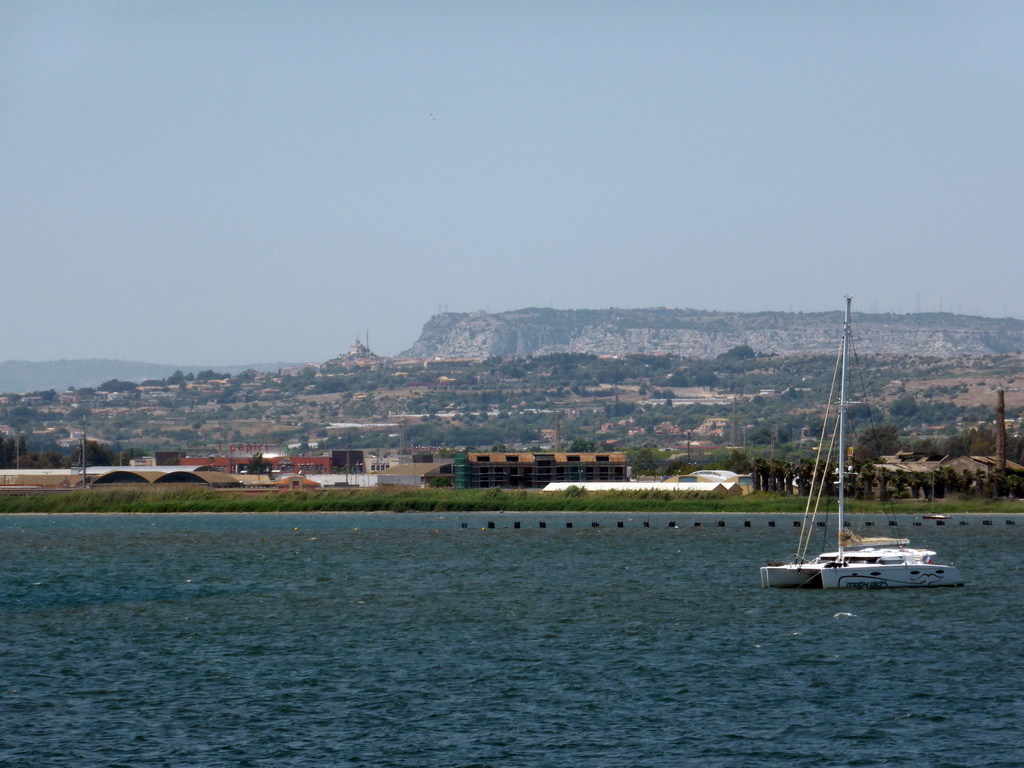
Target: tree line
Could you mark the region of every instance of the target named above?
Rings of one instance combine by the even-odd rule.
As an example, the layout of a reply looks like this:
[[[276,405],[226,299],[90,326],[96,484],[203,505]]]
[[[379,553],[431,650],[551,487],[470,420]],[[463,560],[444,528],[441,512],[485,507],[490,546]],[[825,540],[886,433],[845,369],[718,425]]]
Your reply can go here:
[[[0,440],[0,469],[65,469],[81,465],[81,445],[66,453],[55,450],[28,450],[24,434]],[[120,464],[123,457],[100,443],[87,440],[86,455],[87,466],[115,466]]]
[[[1024,498],[1024,474],[1014,471],[987,470],[983,468],[958,470],[948,466],[939,467],[929,472],[895,471],[869,460],[860,461],[855,459],[849,464],[846,478],[846,496],[860,500],[876,498],[883,501],[894,499],[941,499],[953,494],[959,494],[984,498]],[[820,486],[824,488],[824,494],[833,496],[837,494],[838,468],[834,463],[816,467],[810,460],[794,462],[754,458],[750,464],[754,490],[790,494],[795,492],[805,497]]]

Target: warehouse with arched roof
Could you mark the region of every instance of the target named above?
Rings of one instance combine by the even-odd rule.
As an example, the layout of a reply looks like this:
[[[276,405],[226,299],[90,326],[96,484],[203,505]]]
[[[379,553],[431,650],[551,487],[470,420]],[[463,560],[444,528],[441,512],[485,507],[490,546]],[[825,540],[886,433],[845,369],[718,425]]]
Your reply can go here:
[[[111,485],[169,484],[189,484],[220,488],[238,487],[242,484],[236,478],[223,472],[211,471],[191,471],[178,468],[170,468],[166,470],[117,468],[106,472],[91,480],[92,486]]]

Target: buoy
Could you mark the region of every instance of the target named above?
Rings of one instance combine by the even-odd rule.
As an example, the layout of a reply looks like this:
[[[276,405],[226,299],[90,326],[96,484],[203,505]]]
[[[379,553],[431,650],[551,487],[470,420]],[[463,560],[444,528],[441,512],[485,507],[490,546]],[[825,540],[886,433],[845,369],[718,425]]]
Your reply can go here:
[[[797,528],[801,527],[801,522],[799,521],[793,521],[793,527],[797,527]]]
[[[567,522],[566,524],[566,528],[571,528],[573,527],[573,523],[571,522]]]
[[[769,521],[768,523],[768,527],[776,527],[776,525],[775,521]]]
[[[624,525],[623,521],[618,521],[617,523],[617,527],[619,528],[623,528],[624,526]]]
[[[962,521],[959,521],[959,525],[962,526],[966,526],[968,525],[968,521]]]
[[[987,526],[991,526],[992,525],[992,521],[988,520],[984,520],[986,521],[983,521],[983,525]]]
[[[540,521],[539,523],[539,527],[542,528],[546,528],[546,522],[544,521]]]
[[[677,527],[675,521],[671,521],[668,523],[668,527],[671,528],[675,528]]]
[[[751,522],[749,521],[744,521],[744,527],[751,527]]]
[[[1006,525],[1015,525],[1015,521],[1013,520],[1007,520],[1005,521]]]
[[[695,521],[694,523],[694,527],[700,527],[701,525],[700,521]]]
[[[592,522],[592,528],[596,528],[600,527],[600,524],[597,522]]]
[[[649,521],[644,521],[643,523],[643,527],[648,528],[650,527],[650,525]]]
[[[514,524],[514,528],[516,529],[520,529],[521,527],[520,521],[515,521]]]
[[[824,522],[818,522],[817,525],[817,527],[822,527],[820,528],[826,527],[826,523]]]
[[[717,523],[718,527],[724,527],[725,525],[724,521],[719,520]]]
[[[489,529],[493,529],[496,527],[495,526],[494,522],[490,521],[487,524],[487,528]]]

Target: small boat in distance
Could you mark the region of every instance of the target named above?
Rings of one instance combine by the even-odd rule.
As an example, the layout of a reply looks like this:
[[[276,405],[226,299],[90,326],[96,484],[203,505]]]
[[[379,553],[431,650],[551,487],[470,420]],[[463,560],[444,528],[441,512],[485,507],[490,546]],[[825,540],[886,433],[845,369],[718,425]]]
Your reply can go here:
[[[927,514],[922,516],[923,519],[936,520],[946,520],[950,519],[950,515],[940,514]]]
[[[799,548],[791,562],[770,563],[760,569],[762,586],[782,588],[874,588],[964,586],[958,569],[952,565],[933,563],[933,550],[909,548],[907,539],[857,536],[847,529],[845,518],[845,479],[847,472],[846,429],[846,403],[847,359],[850,340],[850,309],[852,297],[846,295],[846,308],[840,355],[840,388],[837,431],[838,479],[837,550],[823,553],[811,560],[805,559],[810,533],[810,526],[802,526]],[[826,454],[820,473],[816,464],[808,505],[808,511],[816,495],[820,497],[823,485],[828,477],[828,451],[823,438],[818,460]]]

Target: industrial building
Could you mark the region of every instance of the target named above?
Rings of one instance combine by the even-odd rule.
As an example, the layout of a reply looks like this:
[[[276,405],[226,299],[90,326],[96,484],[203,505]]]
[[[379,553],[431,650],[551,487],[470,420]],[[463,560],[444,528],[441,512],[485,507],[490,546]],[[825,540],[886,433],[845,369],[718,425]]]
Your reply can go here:
[[[541,489],[554,482],[623,482],[629,480],[629,471],[626,454],[621,452],[581,453],[556,452],[552,453],[462,452],[455,457],[455,487],[460,489],[500,487],[504,488]]]

